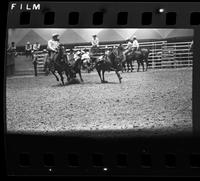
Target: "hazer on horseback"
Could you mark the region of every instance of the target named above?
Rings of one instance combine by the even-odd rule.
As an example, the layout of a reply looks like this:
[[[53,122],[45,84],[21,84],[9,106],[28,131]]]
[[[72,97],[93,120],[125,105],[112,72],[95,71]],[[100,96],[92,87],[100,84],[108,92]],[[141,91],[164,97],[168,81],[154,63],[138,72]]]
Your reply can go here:
[[[99,37],[98,39],[97,35],[93,35],[93,37],[91,43],[92,44],[90,52],[92,53],[90,54],[93,54],[99,51]]]
[[[137,39],[136,36],[133,36],[133,41],[132,45],[133,51],[139,50],[139,44]]]
[[[147,48],[140,48],[139,44],[137,40],[136,36],[133,36],[133,43],[129,38],[126,49],[124,52],[124,56],[123,63],[124,70],[125,68],[125,62],[127,65],[127,70],[128,72],[130,67],[131,69],[131,73],[133,70],[133,65],[132,63],[136,60],[138,64],[138,68],[137,70],[138,72],[141,64],[144,72],[144,61],[146,64],[146,70],[147,72],[148,65],[148,61],[149,49]]]

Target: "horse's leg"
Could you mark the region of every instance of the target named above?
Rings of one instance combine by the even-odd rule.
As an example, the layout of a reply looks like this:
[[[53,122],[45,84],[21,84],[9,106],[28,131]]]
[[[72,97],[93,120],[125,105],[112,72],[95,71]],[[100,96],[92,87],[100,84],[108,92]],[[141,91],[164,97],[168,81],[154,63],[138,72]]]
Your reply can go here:
[[[103,82],[103,81],[101,77],[101,70],[97,70],[99,76],[100,78],[102,84]]]
[[[124,71],[124,67],[125,67],[123,62],[122,65],[122,74]]]
[[[70,81],[70,77],[68,72],[67,71],[66,69],[65,74],[67,78],[68,83]]]
[[[122,78],[119,72],[117,70],[115,71],[116,73],[118,78],[120,83],[121,83],[121,80]]]
[[[146,72],[148,69],[148,59],[146,57],[145,61],[146,65]]]
[[[137,60],[138,66],[137,72],[139,72],[140,66],[140,62],[141,61]]]
[[[102,70],[102,75],[104,84],[105,83],[109,82],[107,81],[105,81],[105,75],[104,77],[105,72],[106,71]]]
[[[55,71],[56,70],[50,72],[52,72],[52,73],[55,77],[58,82],[59,80],[59,79],[56,74]]]
[[[144,73],[144,62],[145,61],[141,60],[141,63],[143,70]]]
[[[127,72],[129,72],[129,61],[127,61]]]
[[[62,74],[63,73],[59,71],[58,74],[59,74],[61,79],[62,85],[64,85],[64,79]]]
[[[82,78],[81,71],[79,69],[79,73],[78,71],[81,82],[84,82]]]
[[[130,61],[131,72],[133,72],[133,68],[132,61]]]

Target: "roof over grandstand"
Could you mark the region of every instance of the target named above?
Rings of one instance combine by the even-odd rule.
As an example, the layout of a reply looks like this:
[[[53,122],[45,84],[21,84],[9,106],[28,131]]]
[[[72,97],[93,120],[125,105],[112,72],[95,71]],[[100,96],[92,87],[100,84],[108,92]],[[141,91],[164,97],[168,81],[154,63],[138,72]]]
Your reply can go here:
[[[42,45],[46,45],[48,40],[51,39],[52,33],[56,33],[60,34],[60,42],[65,44],[86,43],[90,42],[92,38],[92,35],[96,34],[101,42],[108,42],[123,41],[136,36],[138,40],[146,40],[144,39],[151,40],[149,39],[155,40],[172,38],[187,37],[192,37],[194,33],[192,29],[147,29],[125,28],[113,29],[103,28],[76,28],[77,29],[55,28],[26,28],[22,29],[8,29],[8,41],[9,45],[13,40],[17,46],[24,46],[28,40],[31,44],[37,41]]]
[[[69,29],[68,29],[64,31],[60,37],[60,42],[66,44],[79,43],[83,43],[87,41],[81,37],[78,33],[73,30]]]
[[[104,29],[97,34],[97,35],[100,41],[105,42],[110,42],[114,40],[115,41],[123,41],[124,39],[116,30],[112,29]]]
[[[30,44],[33,44],[37,42],[41,44],[41,45],[45,45],[46,44],[46,40],[42,38],[39,34],[32,30],[31,30],[26,34],[25,34],[23,38],[16,44],[19,46],[23,46],[28,42],[30,42]]]

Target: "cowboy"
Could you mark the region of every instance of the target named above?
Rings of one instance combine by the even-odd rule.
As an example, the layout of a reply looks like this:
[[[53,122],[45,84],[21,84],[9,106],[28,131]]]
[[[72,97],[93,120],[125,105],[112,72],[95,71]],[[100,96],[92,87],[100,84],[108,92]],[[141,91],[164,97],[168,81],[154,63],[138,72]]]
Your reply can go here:
[[[127,46],[123,49],[125,49],[124,54],[125,55],[127,55],[131,50],[132,52],[132,43],[131,39],[128,39],[127,42]]]
[[[59,35],[60,34],[54,33],[52,36],[52,40],[51,38],[48,42],[47,48],[50,60],[52,60],[54,55],[56,54],[54,53],[57,53],[59,45],[60,45],[59,38],[58,39]]]
[[[25,48],[26,58],[28,55],[31,56],[32,48],[32,44],[31,46],[30,42],[27,42],[26,46],[25,44]]]
[[[137,40],[136,36],[133,36],[133,44],[132,42],[133,51],[135,51],[139,49],[139,44]]]
[[[93,38],[91,42],[93,48],[94,47],[99,47],[99,40],[97,36],[98,35],[93,35]]]

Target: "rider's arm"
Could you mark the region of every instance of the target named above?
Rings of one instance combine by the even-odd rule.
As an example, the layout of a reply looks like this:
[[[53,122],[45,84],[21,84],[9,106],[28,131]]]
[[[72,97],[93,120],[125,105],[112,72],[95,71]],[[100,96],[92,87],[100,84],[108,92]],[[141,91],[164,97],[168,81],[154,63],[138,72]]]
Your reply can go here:
[[[96,45],[99,46],[99,40],[100,39],[96,38]]]
[[[95,44],[94,40],[91,41],[92,46],[96,45]]]

